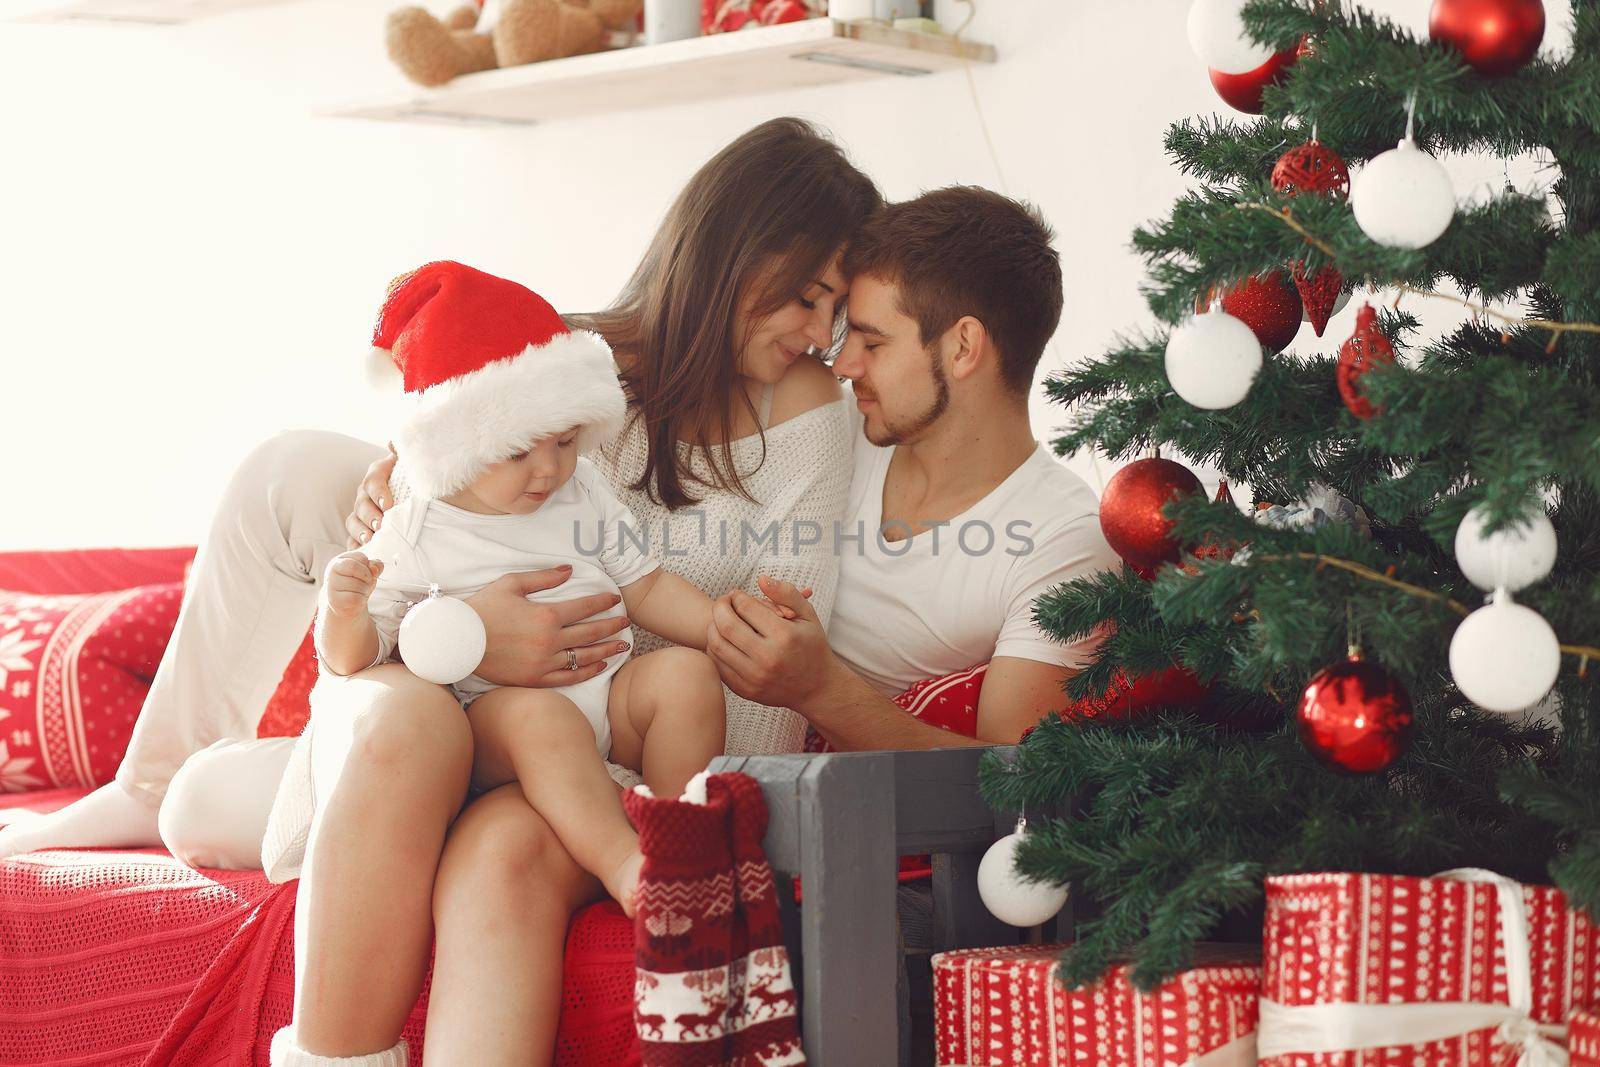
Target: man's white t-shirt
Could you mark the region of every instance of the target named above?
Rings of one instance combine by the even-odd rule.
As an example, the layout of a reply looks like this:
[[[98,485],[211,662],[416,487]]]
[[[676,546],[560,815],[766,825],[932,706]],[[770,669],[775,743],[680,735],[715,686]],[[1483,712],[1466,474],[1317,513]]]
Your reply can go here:
[[[884,480],[894,448],[874,446],[862,432],[863,418],[851,399],[856,462],[849,500],[836,543],[840,561],[838,592],[828,633],[832,648],[847,665],[886,695],[899,694],[917,681],[947,674],[1006,656],[1077,668],[1091,663],[1099,640],[1093,637],[1068,645],[1046,634],[1032,619],[1035,598],[1066,580],[1120,565],[1100,530],[1097,499],[1088,484],[1061,464],[1043,444],[993,491],[949,523],[891,543],[881,535]],[[904,535],[890,524],[890,536]]]

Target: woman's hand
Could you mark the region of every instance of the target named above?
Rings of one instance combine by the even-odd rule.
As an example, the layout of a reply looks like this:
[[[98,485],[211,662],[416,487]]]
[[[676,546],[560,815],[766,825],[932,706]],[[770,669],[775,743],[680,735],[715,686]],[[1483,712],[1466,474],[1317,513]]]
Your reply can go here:
[[[323,582],[323,594],[328,610],[342,619],[359,619],[366,613],[368,603],[384,566],[382,560],[370,560],[360,552],[352,551],[334,557],[326,569]]]
[[[786,620],[793,620],[799,617],[796,611],[765,596],[752,598],[767,607]],[[810,586],[800,591],[802,596],[809,599],[813,594],[813,590]]]
[[[557,587],[571,577],[571,566],[506,574],[466,600],[483,621],[488,639],[484,656],[474,673],[495,684],[541,688],[568,685],[595,677],[605,670],[608,658],[628,652],[629,644],[609,639],[629,625],[626,615],[594,619],[595,614],[611,609],[622,599],[614,594],[596,594],[559,602],[535,602],[527,600],[527,594]]]
[[[394,503],[390,488],[390,476],[398,459],[391,443],[388,452],[370,465],[357,491],[352,513],[346,518],[347,548],[354,549],[367,542],[381,524],[383,515]]]

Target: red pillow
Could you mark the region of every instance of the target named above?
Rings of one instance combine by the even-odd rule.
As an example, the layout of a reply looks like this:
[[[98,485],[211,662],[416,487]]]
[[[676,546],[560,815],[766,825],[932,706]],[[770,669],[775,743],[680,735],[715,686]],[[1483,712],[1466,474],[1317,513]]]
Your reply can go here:
[[[310,714],[309,695],[318,675],[318,665],[315,655],[312,630],[308,628],[303,640],[291,659],[258,724],[257,738],[295,736],[302,732]]]
[[[123,756],[137,716],[174,628],[182,598],[182,583],[174,582],[104,593],[54,596],[0,591],[0,793],[100,785],[111,781]]]

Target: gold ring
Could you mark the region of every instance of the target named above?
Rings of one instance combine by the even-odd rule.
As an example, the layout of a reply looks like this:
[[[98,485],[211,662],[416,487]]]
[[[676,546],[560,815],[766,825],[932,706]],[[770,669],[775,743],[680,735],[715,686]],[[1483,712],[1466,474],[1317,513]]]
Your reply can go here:
[[[571,649],[566,649],[567,663],[566,669],[570,671],[574,671],[578,669],[578,662],[575,650]]]

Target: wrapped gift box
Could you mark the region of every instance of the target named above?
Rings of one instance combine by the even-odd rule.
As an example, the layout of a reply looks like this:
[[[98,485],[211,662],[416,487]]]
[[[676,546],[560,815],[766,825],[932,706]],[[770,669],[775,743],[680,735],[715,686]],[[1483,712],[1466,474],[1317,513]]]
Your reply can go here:
[[[1511,883],[1321,872],[1267,879],[1260,1062],[1269,1067],[1352,1067],[1403,1062],[1409,1067],[1464,1067],[1515,1062],[1520,1050],[1507,1041],[1534,1042],[1535,1024],[1563,1024],[1573,1009],[1600,1003],[1600,931],[1581,913],[1569,908],[1560,890]],[[1309,1017],[1315,1029],[1339,1034],[1338,1042],[1291,1033],[1290,1026]],[[1502,916],[1501,900],[1513,903],[1515,914]],[[1317,1012],[1293,1012],[1308,1006],[1322,1006]],[[1519,972],[1524,992],[1513,993]],[[1416,1011],[1415,1004],[1447,1006]],[[1508,959],[1507,929],[1514,943]],[[1548,1028],[1544,1038],[1560,1041]]]
[[[1128,978],[1128,966],[1117,966],[1092,986],[1069,992],[1057,979],[1058,959],[1064,945],[1044,945],[957,950],[933,957],[937,1064],[943,1067],[1035,1067],[1094,1064],[1098,1067],[1186,1067],[1208,1053],[1207,1065],[1253,1064],[1260,974],[1258,946],[1203,945],[1197,955],[1197,965],[1147,995],[1136,992]]]
[[[1600,1067],[1600,1012],[1577,1011],[1569,1019],[1569,1067]]]

